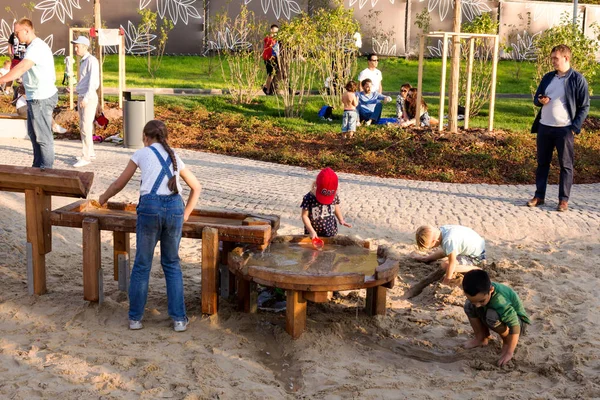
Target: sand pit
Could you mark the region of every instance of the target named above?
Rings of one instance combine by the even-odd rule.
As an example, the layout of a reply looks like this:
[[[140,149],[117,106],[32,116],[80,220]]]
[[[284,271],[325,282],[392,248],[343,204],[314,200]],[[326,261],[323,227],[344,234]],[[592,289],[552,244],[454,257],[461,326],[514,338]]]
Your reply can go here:
[[[347,214],[352,217],[354,234],[391,246],[402,256],[395,287],[388,292],[386,316],[369,317],[364,311],[366,290],[343,292],[328,302],[309,306],[306,332],[295,341],[285,331],[285,312],[246,314],[236,311],[234,302],[221,301],[218,316],[202,317],[200,303],[200,254],[197,240],[183,239],[180,253],[184,273],[186,306],[192,321],[187,332],[174,333],[167,312],[164,277],[155,257],[143,331],[127,330],[127,299],[112,279],[105,278],[105,304],[99,305],[82,300],[81,230],[63,227],[53,227],[53,251],[47,255],[48,295],[28,296],[25,262],[25,224],[23,194],[1,192],[0,201],[0,398],[5,399],[297,399],[589,399],[600,398],[600,280],[598,235],[581,234],[597,228],[598,217],[594,208],[555,217],[556,213],[531,214],[524,226],[533,226],[535,218],[555,223],[537,237],[524,235],[525,228],[496,223],[511,217],[512,205],[502,207],[503,218],[490,211],[490,222],[471,222],[487,238],[488,268],[493,280],[510,285],[518,292],[533,322],[511,362],[503,368],[496,367],[500,346],[498,339],[485,348],[464,351],[462,344],[472,334],[462,309],[464,299],[461,289],[434,283],[409,300],[407,290],[435,270],[436,266],[417,263],[406,257],[413,249],[410,240],[414,225],[445,215],[438,211],[429,219],[384,224],[386,215],[403,214],[400,204],[379,215],[347,206]],[[298,204],[310,181],[276,202],[274,208],[248,207],[247,211],[282,215],[281,234],[300,234]],[[223,187],[222,179],[213,184],[207,178],[203,205],[218,207],[224,202],[222,190],[237,191],[239,186]],[[102,262],[105,272],[113,269],[111,234],[102,232]],[[111,181],[106,174],[92,189],[92,199]],[[134,184],[118,200],[135,201],[137,194]],[[54,198],[53,209],[71,203],[70,199]],[[591,226],[570,223],[587,214]],[[445,222],[464,222],[445,216]],[[132,250],[137,246],[132,235]]]

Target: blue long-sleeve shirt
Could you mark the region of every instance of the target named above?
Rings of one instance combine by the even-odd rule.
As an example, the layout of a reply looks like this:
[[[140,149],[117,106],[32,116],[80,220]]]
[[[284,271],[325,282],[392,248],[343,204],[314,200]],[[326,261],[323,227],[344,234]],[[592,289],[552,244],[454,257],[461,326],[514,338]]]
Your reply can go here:
[[[375,107],[378,103],[388,98],[386,96],[375,91],[368,94],[361,92],[357,92],[359,112],[361,110],[368,113],[372,113],[375,111]]]

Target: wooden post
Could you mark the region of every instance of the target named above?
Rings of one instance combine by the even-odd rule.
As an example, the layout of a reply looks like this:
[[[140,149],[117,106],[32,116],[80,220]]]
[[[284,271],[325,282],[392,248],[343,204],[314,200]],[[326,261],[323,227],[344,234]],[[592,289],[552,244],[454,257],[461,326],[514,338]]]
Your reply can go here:
[[[375,286],[377,287],[368,288],[367,291],[366,306],[366,310],[369,315],[385,315],[386,311],[386,301],[387,289],[382,286]]]
[[[498,59],[499,47],[499,37],[496,35],[494,38],[494,47],[492,71],[492,77],[489,107],[489,116],[488,131],[491,132],[493,131],[493,125],[495,105],[496,84],[497,70]]]
[[[471,99],[472,80],[472,76],[474,57],[474,48],[475,38],[470,36],[469,41],[469,52],[467,68],[466,74],[467,78],[466,95],[465,94],[466,101],[465,106],[464,125],[464,129],[469,129],[469,122]]]
[[[219,250],[218,229],[207,227],[202,230],[202,255],[201,300],[201,305],[202,313],[211,315],[217,313],[218,303],[217,289],[218,273]]]
[[[31,255],[33,278],[33,288],[35,294],[41,295],[47,292],[46,283],[45,254],[51,251],[51,226],[49,216],[51,205],[51,196],[46,195],[44,191],[40,188],[25,190],[26,216],[26,232],[27,242],[31,244],[32,248]]]
[[[98,105],[99,110],[104,110],[104,100],[103,93],[104,95],[103,80],[103,58],[102,49],[99,43],[99,36],[97,33],[96,38],[96,44],[95,55],[99,62],[100,67],[99,70],[99,87],[97,91],[99,100]],[[102,29],[101,9],[100,4],[100,0],[94,0],[94,29],[98,30]]]
[[[120,43],[118,47],[119,51],[118,69],[119,73],[119,108],[122,109],[123,97],[123,92],[125,88],[125,35],[121,35]]]
[[[423,69],[424,60],[425,42],[425,36],[421,34],[419,45],[419,60],[418,73],[417,90],[416,109],[415,122],[416,126],[420,126],[420,123],[416,121],[420,121],[420,114],[422,94]]]
[[[121,232],[113,231],[113,251],[114,273],[114,280],[117,281],[119,280],[119,255],[123,255],[125,258],[125,262],[129,264],[130,256],[130,236],[128,232]]]
[[[306,327],[306,301],[303,296],[302,292],[291,290],[287,290],[286,293],[287,297],[286,312],[286,331],[291,335],[293,339],[297,339],[304,331]]]
[[[72,69],[71,74],[72,72],[73,77],[69,77],[69,109],[72,110],[74,109],[73,79],[72,78],[76,76],[76,74],[74,70],[75,66],[74,62],[71,67],[71,64],[70,66]],[[74,61],[73,56],[73,46],[71,42],[73,41],[73,28],[69,28],[69,36],[68,40],[69,54],[70,60]]]
[[[450,83],[449,98],[449,108],[448,112],[449,128],[450,132],[457,133],[458,129],[458,121],[457,117],[458,113],[459,85],[460,61],[460,36],[456,33],[460,33],[461,7],[461,0],[454,0],[454,11],[453,32],[456,34],[452,36],[453,46]]]
[[[101,269],[101,262],[100,233],[99,222],[97,218],[85,218],[82,223],[83,261],[83,272],[84,300],[95,302],[101,302],[101,282],[102,278]]]
[[[258,308],[257,302],[258,294],[255,283],[250,281],[245,280],[240,277],[236,277],[238,290],[237,294],[238,304],[238,309],[244,312],[249,313],[256,313]]]
[[[443,33],[443,44],[442,61],[442,65],[440,89],[439,126],[438,129],[440,132],[443,131],[443,123],[445,100],[446,70],[447,66],[448,44],[447,46],[448,37],[448,33]]]

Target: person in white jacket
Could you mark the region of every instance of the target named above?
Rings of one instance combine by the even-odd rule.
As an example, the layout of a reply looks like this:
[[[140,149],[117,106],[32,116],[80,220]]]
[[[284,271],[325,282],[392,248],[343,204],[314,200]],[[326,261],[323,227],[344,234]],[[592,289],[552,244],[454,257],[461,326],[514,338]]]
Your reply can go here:
[[[93,146],[94,124],[98,106],[98,99],[97,90],[99,86],[100,69],[98,59],[90,54],[88,50],[90,43],[88,38],[84,36],[79,36],[76,40],[72,41],[76,55],[81,57],[79,68],[79,79],[76,88],[78,99],[77,103],[80,121],[80,126],[82,145],[82,157],[72,166],[78,168],[88,165],[95,158],[95,154]]]

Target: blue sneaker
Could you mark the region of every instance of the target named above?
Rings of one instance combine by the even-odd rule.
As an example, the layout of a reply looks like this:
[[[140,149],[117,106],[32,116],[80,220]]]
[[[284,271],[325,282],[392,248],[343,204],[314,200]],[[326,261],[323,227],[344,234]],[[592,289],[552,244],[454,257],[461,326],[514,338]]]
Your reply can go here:
[[[186,316],[186,319],[181,321],[174,321],[174,331],[179,332],[183,332],[187,330],[187,327],[189,323],[189,320]]]

